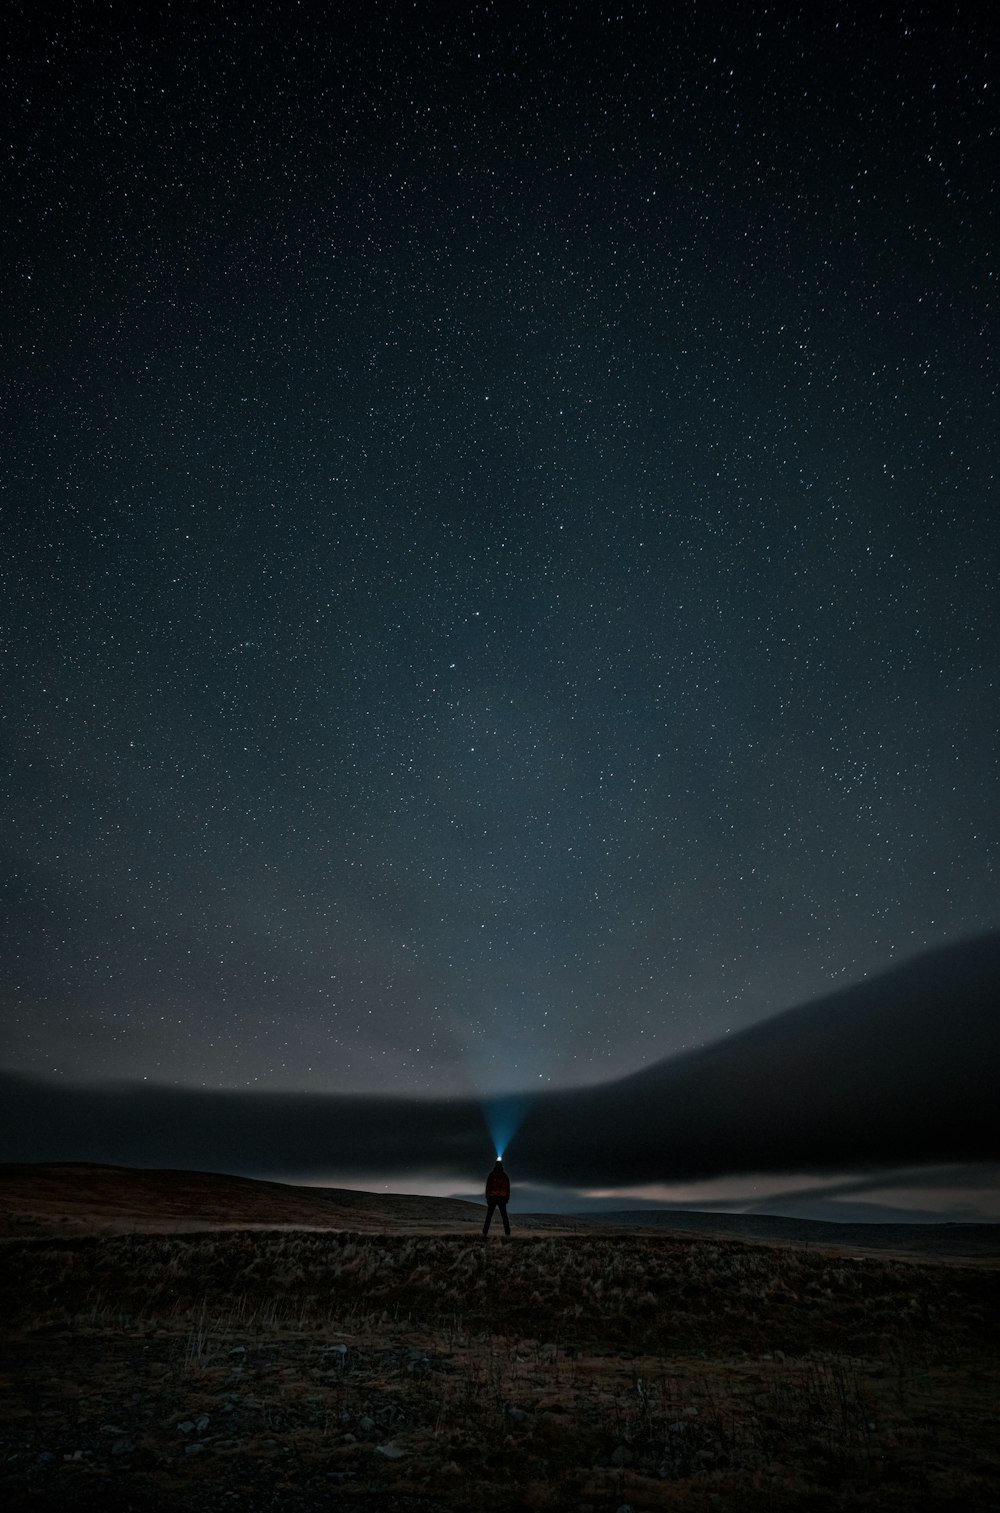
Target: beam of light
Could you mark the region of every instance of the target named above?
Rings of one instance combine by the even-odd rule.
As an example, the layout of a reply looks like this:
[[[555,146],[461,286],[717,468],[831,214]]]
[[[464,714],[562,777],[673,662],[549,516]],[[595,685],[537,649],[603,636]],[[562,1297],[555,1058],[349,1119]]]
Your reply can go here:
[[[523,1121],[531,1095],[523,1093],[501,1094],[481,1100],[485,1120],[491,1134],[498,1157],[503,1157]]]
[[[523,986],[499,991],[495,995],[474,994],[451,1007],[451,1028],[471,1093],[480,1106],[498,1158],[503,1158],[540,1094],[551,1092],[552,1077],[563,1065],[568,1049],[549,1024],[549,1006],[545,995]]]
[[[527,1011],[521,998],[502,1000],[480,1011],[477,1017],[455,1025],[462,1048],[462,1058],[473,1095],[480,1106],[497,1155],[502,1158],[522,1123],[534,1094],[524,1086],[530,1075],[541,1077],[542,1051],[532,1025],[526,1022]]]

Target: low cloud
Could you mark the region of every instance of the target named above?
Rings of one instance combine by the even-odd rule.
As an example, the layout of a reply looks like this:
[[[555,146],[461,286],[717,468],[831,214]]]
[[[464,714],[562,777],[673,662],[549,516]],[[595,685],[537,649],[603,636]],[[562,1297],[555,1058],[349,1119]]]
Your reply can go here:
[[[1000,936],[990,936],[931,953],[877,978],[776,1016],[713,1045],[606,1084],[535,1095],[510,1148],[509,1162],[522,1180],[555,1187],[591,1188],[691,1181],[749,1172],[836,1174],[885,1168],[994,1160],[1000,1156],[1000,1130],[996,1116],[996,1076],[1000,1034]],[[205,1090],[139,1084],[73,1085],[5,1072],[0,1073],[0,1146],[7,1161],[83,1161],[275,1175],[314,1173],[359,1184],[375,1174],[411,1172],[452,1178],[481,1169],[489,1144],[483,1110],[477,1101]]]

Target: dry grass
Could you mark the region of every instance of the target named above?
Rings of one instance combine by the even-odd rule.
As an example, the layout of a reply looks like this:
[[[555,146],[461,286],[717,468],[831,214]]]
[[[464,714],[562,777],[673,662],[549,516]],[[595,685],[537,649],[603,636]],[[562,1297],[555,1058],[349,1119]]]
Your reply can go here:
[[[331,1506],[425,1510],[740,1508],[989,1508],[1000,1499],[995,1409],[1000,1378],[996,1273],[985,1269],[837,1255],[689,1236],[569,1236],[483,1243],[465,1236],[232,1233],[9,1243],[0,1250],[0,1283],[9,1366],[2,1388],[0,1485],[24,1506],[309,1510]]]

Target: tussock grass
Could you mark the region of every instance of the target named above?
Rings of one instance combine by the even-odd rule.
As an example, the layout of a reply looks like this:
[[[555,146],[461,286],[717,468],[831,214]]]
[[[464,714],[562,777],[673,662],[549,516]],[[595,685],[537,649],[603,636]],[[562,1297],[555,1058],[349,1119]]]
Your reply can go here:
[[[989,1428],[1000,1381],[996,1271],[669,1235],[522,1237],[508,1244],[451,1236],[230,1232],[11,1242],[0,1248],[0,1307],[12,1360],[3,1409],[18,1429],[6,1438],[4,1477],[58,1490],[68,1448],[81,1439],[90,1458],[74,1476],[104,1475],[144,1496],[152,1487],[178,1509],[232,1506],[304,1509],[327,1507],[331,1491],[378,1496],[383,1507],[465,1508],[636,1508],[908,1507],[987,1506],[1000,1490],[1000,1469]],[[136,1449],[113,1460],[107,1423],[123,1413]],[[201,1454],[189,1456],[177,1423],[207,1421]],[[89,1388],[69,1393],[67,1378],[83,1375]]]
[[[530,1335],[577,1346],[663,1351],[727,1344],[733,1350],[781,1350],[790,1355],[831,1348],[884,1353],[894,1345],[918,1348],[923,1339],[996,1345],[995,1272],[885,1259],[846,1260],[819,1252],[685,1237],[561,1237],[486,1244],[463,1237],[403,1237],[318,1233],[226,1232],[185,1236],[140,1235],[70,1241],[37,1241],[0,1247],[0,1316],[8,1329],[173,1326],[198,1314],[225,1331],[365,1325],[390,1320],[466,1334]]]

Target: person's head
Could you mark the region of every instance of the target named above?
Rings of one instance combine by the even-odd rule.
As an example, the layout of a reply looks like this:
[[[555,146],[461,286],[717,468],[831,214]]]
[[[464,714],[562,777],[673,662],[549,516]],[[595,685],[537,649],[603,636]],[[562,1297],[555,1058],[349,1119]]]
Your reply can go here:
[[[502,1158],[499,1156],[497,1156],[496,1161],[496,1168],[502,1168]]]

